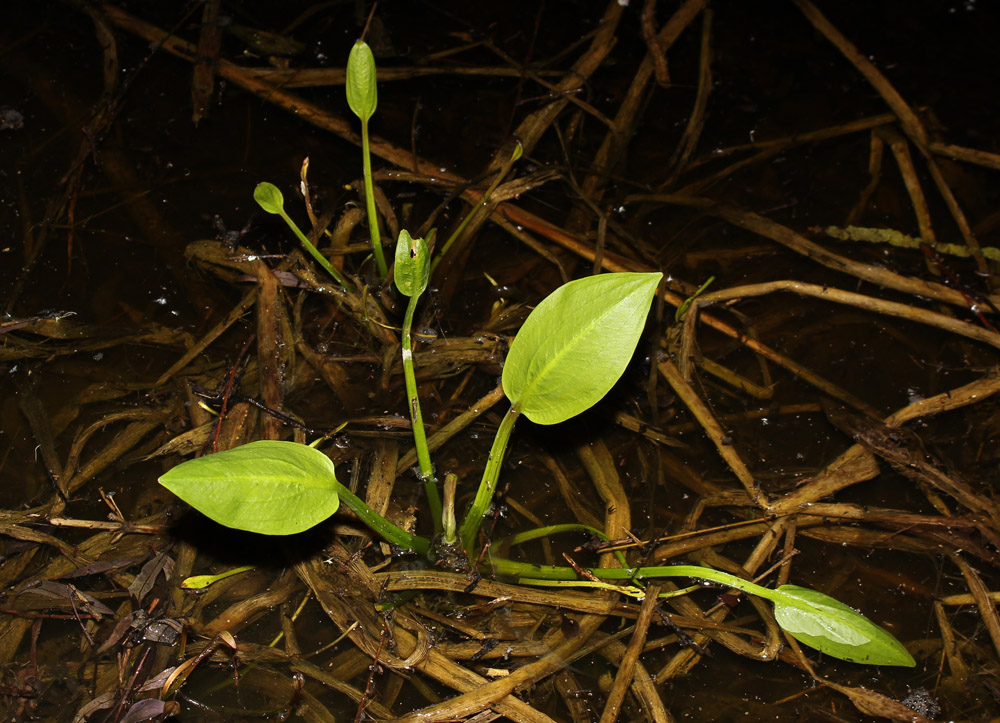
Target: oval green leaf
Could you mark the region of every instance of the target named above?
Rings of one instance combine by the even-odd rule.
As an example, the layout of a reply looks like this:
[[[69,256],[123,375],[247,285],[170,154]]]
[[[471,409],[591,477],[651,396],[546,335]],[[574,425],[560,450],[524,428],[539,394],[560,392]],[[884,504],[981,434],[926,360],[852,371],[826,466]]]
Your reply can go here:
[[[220,524],[237,529],[268,535],[288,535],[301,532],[328,518],[338,509],[339,501],[335,488],[337,482],[332,461],[322,452],[302,444],[279,441],[258,441],[226,451],[187,461],[173,468],[159,478],[159,483],[193,507]]]
[[[374,114],[377,104],[376,73],[375,61],[370,47],[362,40],[358,40],[350,52],[346,69],[346,91],[349,107],[361,120],[366,121]]]
[[[531,313],[513,341],[503,369],[502,383],[505,394],[520,412],[537,424],[556,424],[583,412],[601,399],[620,378],[633,354],[643,329],[653,296],[662,273],[613,273],[588,277],[564,284],[540,303]]]
[[[800,642],[833,657],[851,662],[867,664],[912,667],[916,664],[911,655],[894,636],[852,608],[827,595],[811,589],[793,585],[781,585],[773,597],[775,617],[780,627]]]
[[[395,283],[400,292],[408,297],[419,296],[428,286],[430,271],[430,251],[427,243],[423,238],[413,239],[407,230],[403,229],[399,232],[395,253],[394,277]]]
[[[256,187],[253,195],[255,200],[265,212],[272,214],[281,214],[283,211],[283,195],[279,189],[274,185],[268,182],[261,182]]]

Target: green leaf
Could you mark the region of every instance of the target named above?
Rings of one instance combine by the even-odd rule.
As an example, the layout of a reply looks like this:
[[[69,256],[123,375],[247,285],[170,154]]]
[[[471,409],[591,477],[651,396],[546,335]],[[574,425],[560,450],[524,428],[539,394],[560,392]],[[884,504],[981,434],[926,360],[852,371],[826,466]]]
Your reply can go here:
[[[160,483],[191,506],[222,525],[261,534],[288,535],[303,531],[328,518],[338,509],[339,499],[334,487],[337,483],[332,461],[320,451],[299,443],[276,441],[258,441],[226,451],[187,461],[173,468],[159,478]]]
[[[253,195],[255,200],[266,213],[281,215],[284,211],[283,206],[283,195],[279,189],[273,184],[266,182],[261,182],[256,187]]]
[[[430,251],[427,243],[423,238],[413,239],[407,230],[403,229],[399,232],[395,253],[394,279],[397,287],[401,293],[408,297],[420,296],[427,287],[430,273]]]
[[[369,120],[374,113],[377,105],[376,72],[375,61],[370,47],[362,40],[358,40],[352,48],[349,55],[346,71],[346,91],[348,103],[352,111],[363,121]]]
[[[244,572],[254,570],[256,566],[241,566],[215,575],[207,574],[188,577],[182,581],[180,585],[181,589],[192,590],[202,590],[222,580]]]
[[[771,599],[774,603],[775,617],[780,627],[800,642],[833,657],[852,662],[868,664],[913,667],[916,663],[910,654],[894,636],[852,608],[827,595],[808,588],[787,584],[776,589]]]
[[[512,344],[503,369],[502,383],[505,394],[520,412],[537,424],[556,424],[587,410],[602,398],[620,378],[633,354],[644,326],[653,295],[662,273],[613,273],[589,277],[569,282],[544,299],[530,314]]]

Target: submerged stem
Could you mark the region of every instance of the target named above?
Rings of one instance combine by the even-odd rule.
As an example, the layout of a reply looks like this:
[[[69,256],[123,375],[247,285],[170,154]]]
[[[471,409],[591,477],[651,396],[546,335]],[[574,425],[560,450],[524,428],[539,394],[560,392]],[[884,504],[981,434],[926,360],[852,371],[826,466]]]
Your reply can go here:
[[[670,565],[633,568],[588,568],[587,572],[602,580],[638,580],[671,577],[686,577],[719,583],[765,599],[773,601],[781,595],[773,590],[728,573],[706,567],[694,565]],[[514,576],[523,579],[565,580],[570,581],[579,579],[577,572],[572,567],[544,565],[517,562],[500,558],[494,558],[491,563],[497,573]]]

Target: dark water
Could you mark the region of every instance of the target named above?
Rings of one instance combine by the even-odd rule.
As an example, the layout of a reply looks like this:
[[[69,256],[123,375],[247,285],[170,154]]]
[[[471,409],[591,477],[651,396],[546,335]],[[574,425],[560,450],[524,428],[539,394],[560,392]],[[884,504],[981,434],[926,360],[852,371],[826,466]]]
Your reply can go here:
[[[284,226],[259,212],[250,195],[257,182],[271,180],[292,200],[302,158],[310,157],[310,181],[327,210],[357,201],[344,186],[361,176],[357,148],[228,83],[217,85],[207,118],[191,123],[191,65],[119,30],[120,82],[127,85],[112,123],[82,155],[81,141],[102,93],[100,51],[89,19],[68,5],[35,3],[7,12],[0,36],[0,103],[23,117],[23,125],[0,130],[0,299],[8,314],[22,319],[55,310],[115,338],[149,323],[197,337],[224,316],[243,292],[184,258],[188,243],[246,230],[240,243],[260,253],[281,255],[295,247]],[[713,88],[695,158],[726,147],[806,132],[887,111],[879,95],[789,2],[713,4]],[[655,90],[602,202],[613,216],[671,275],[696,286],[713,274],[716,288],[790,278],[878,295],[873,287],[809,262],[721,221],[670,206],[639,210],[622,206],[625,195],[651,191],[663,181],[697,93],[700,18],[669,51],[672,86]],[[822,8],[946,142],[998,153],[1000,70],[993,51],[998,8],[979,2],[826,3]],[[975,379],[997,361],[994,350],[916,325],[783,294],[742,301],[737,310],[757,325],[766,342],[885,413]],[[180,345],[125,345],[73,353],[64,343],[48,342],[58,353],[0,360],[0,508],[23,510],[52,495],[52,483],[23,408],[26,390],[50,418],[57,456],[65,460],[77,430],[123,408],[151,403],[127,385],[150,384],[181,355]],[[389,44],[379,67],[410,66],[471,39],[481,43],[448,61],[460,67],[505,64],[490,44],[518,62],[567,67],[556,55],[593,29],[605,8],[594,1],[507,5],[386,1],[377,10]],[[517,78],[446,75],[382,84],[373,132],[465,177],[476,175],[521,119],[547,100],[542,87]],[[799,537],[794,582],[829,589],[907,641],[938,637],[932,599],[966,590],[959,572],[936,555],[860,549]],[[738,204],[797,230],[842,222],[867,180],[869,134],[863,132],[790,150],[721,182],[704,195]],[[569,519],[536,452],[542,448],[581,475],[571,447],[582,438],[606,435],[636,509],[632,516],[639,536],[678,527],[695,498],[673,479],[657,487],[657,452],[592,415],[555,431],[523,424],[511,452],[511,495],[549,523]],[[789,665],[752,662],[718,647],[691,674],[660,689],[678,720],[865,720],[844,701]],[[849,444],[815,411],[731,423],[732,439],[756,474],[777,492],[811,476]],[[493,300],[482,271],[511,286],[511,298],[533,303],[559,283],[557,274],[523,246],[487,226],[450,306],[435,321],[445,333],[463,334],[485,321]],[[996,409],[989,402],[928,422],[920,431],[938,453],[976,476],[977,484],[997,482]],[[568,110],[523,164],[526,171],[550,166],[581,179],[605,131],[600,122]],[[360,31],[354,5],[333,3],[295,28],[303,52],[285,61],[293,65],[339,67]],[[612,118],[644,53],[636,2],[625,13],[616,47],[579,99]],[[95,490],[115,493],[126,509],[150,511],[160,465],[125,461],[82,488],[66,514],[99,519],[106,511]],[[1000,246],[997,170],[942,161],[942,166],[983,246]],[[826,663],[820,671],[845,684],[866,685],[899,699],[915,688],[936,686],[939,661],[931,656],[912,671],[879,670]],[[888,149],[882,183],[861,223],[917,234],[916,221]],[[835,501],[934,512],[911,484],[887,471],[878,481],[848,489]],[[236,3],[222,10],[236,22],[281,31],[308,8],[308,4]],[[707,480],[731,486],[731,477],[700,432],[679,431],[682,464]],[[201,9],[157,3],[125,3],[128,12],[194,39]],[[568,185],[560,180],[527,194],[517,202],[560,225],[574,205]],[[983,688],[937,691],[950,718],[983,719],[999,705]],[[967,653],[993,682],[998,672],[974,608],[948,609],[960,634],[976,640]],[[835,251],[906,274],[929,276],[918,253],[839,245]],[[757,358],[707,331],[700,337],[703,353],[760,382]],[[430,190],[385,185],[404,222],[419,223],[440,199]],[[962,241],[920,160],[916,161],[941,241]],[[776,404],[816,401],[815,390],[774,368]],[[647,369],[639,360],[610,404],[634,413]],[[231,363],[252,325],[248,320],[207,353],[208,364]],[[744,412],[754,404],[706,383],[702,388],[717,415]],[[483,421],[450,454],[484,456],[494,429]],[[341,87],[293,90],[346,119]],[[45,623],[43,652],[51,662],[60,659],[59,636],[79,636],[70,623]],[[262,54],[227,34],[222,53],[247,65],[263,64]],[[73,216],[42,222],[68,187],[74,190]],[[98,382],[119,393],[81,407],[75,396]],[[955,273],[975,290],[987,289],[969,261],[954,261]],[[660,410],[665,426],[690,419],[665,397]],[[581,663],[583,685],[595,690],[604,664]],[[205,535],[203,555],[230,562],[232,540],[215,549]],[[272,619],[247,634],[264,643],[277,632]],[[712,510],[702,525],[735,522],[731,510]],[[749,543],[731,543],[724,553],[737,561],[749,551]],[[483,394],[496,380],[484,372],[469,391]],[[643,659],[655,672],[673,649]],[[532,526],[516,515],[504,523],[512,531]],[[659,3],[656,20],[662,24],[675,4]],[[24,272],[32,248],[44,243],[37,260]],[[257,705],[222,695],[219,705]],[[326,622],[318,609],[306,609],[317,627]],[[453,223],[461,210],[453,203],[443,221]],[[984,565],[981,573],[996,585],[996,571]],[[27,661],[26,644],[14,665]]]

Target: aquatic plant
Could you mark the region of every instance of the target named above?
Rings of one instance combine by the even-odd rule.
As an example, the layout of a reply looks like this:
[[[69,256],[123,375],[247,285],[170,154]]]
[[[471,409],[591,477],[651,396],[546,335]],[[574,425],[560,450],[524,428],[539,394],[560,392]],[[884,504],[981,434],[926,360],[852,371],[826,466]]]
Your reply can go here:
[[[472,557],[477,532],[491,503],[514,422],[521,413],[539,424],[554,424],[575,416],[599,401],[621,376],[639,340],[660,273],[622,273],[594,276],[567,283],[548,296],[532,312],[513,341],[503,373],[503,389],[512,403],[497,432],[479,489],[459,532],[464,550]],[[219,453],[189,460],[169,470],[159,480],[166,488],[210,518],[226,526],[262,534],[287,535],[304,531],[334,514],[341,500],[380,536],[403,549],[429,554],[430,541],[405,531],[381,517],[337,481],[332,462],[322,452],[304,444],[279,441],[258,441]],[[396,257],[403,262],[396,285],[411,297],[404,324],[404,336],[412,324],[413,308],[427,282],[427,245],[401,233]],[[404,340],[403,356],[409,406],[412,412],[421,472],[436,518],[442,519],[419,408],[409,342]]]
[[[403,230],[397,239],[394,273],[396,287],[408,300],[402,327],[401,350],[406,392],[418,463],[436,533],[442,533],[449,557],[456,547],[468,560],[477,560],[479,531],[493,501],[511,433],[519,415],[541,425],[559,424],[589,409],[607,394],[624,373],[643,331],[661,273],[614,273],[590,276],[563,284],[534,308],[513,340],[503,368],[502,389],[511,404],[498,427],[477,491],[460,527],[455,524],[453,475],[446,480],[445,503],[441,502],[425,432],[415,376],[411,330],[419,298],[426,289],[432,269],[430,243]],[[404,530],[380,515],[338,481],[332,460],[315,447],[288,441],[257,441],[223,452],[186,461],[160,476],[160,484],[221,525],[267,535],[293,535],[325,521],[344,504],[381,538],[404,550],[434,559],[442,548],[426,538]],[[581,580],[578,568],[541,566],[495,558],[489,561],[496,573],[516,578],[523,584],[558,586],[600,586],[639,596],[646,595],[642,582],[667,577],[685,577],[716,583],[771,601],[778,626],[798,641],[835,658],[876,665],[915,666],[913,658],[891,634],[851,608],[818,591],[789,584],[772,589],[714,569],[687,565],[630,568],[619,554],[620,568],[591,568],[584,571],[590,579]],[[366,125],[377,105],[374,60],[369,48],[360,40],[351,51],[347,72],[348,103],[361,120],[368,217],[374,254],[381,279],[387,272],[377,228]],[[264,210],[282,217],[314,258],[344,287],[346,282],[286,215],[279,189],[262,182],[253,195]],[[444,244],[449,247],[466,222]],[[521,155],[519,146],[510,161]]]
[[[521,413],[538,424],[557,424],[584,411],[600,400],[621,376],[638,342],[660,274],[623,273],[593,276],[563,284],[536,307],[513,340],[503,373],[503,390],[512,404],[499,427],[477,493],[460,529],[459,539],[470,559],[475,559],[475,541],[483,518],[491,503],[514,422]],[[328,518],[342,502],[379,536],[403,549],[431,557],[435,552],[430,540],[403,530],[379,515],[338,481],[331,460],[319,450],[295,442],[261,441],[182,463],[162,475],[159,482],[185,501],[222,525],[264,534],[283,535],[298,533]],[[642,568],[591,568],[586,572],[599,580],[641,581],[656,578],[681,576],[716,582],[772,601],[779,626],[802,643],[839,659],[870,664],[908,666],[915,664],[909,653],[892,635],[853,609],[820,592],[793,585],[770,589],[710,568],[683,565]],[[426,284],[425,245],[405,234],[397,246],[397,264],[404,261],[397,285],[410,295],[411,308]],[[537,566],[494,558],[491,562],[497,571],[531,584],[581,584],[576,570],[568,567]],[[422,434],[415,384],[410,376],[406,389],[413,413],[415,435]],[[428,460],[424,481],[436,491]],[[454,511],[446,504],[445,518]]]

